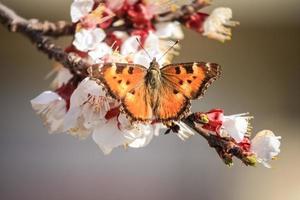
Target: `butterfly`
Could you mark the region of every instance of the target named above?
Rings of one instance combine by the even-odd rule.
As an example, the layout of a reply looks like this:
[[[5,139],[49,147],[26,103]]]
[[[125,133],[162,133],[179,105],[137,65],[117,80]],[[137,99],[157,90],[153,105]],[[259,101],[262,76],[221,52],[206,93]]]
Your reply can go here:
[[[202,97],[210,84],[220,76],[221,70],[219,65],[214,63],[195,62],[165,65],[162,69],[154,57],[148,69],[142,65],[126,63],[105,63],[97,66],[93,66],[88,70],[91,77],[103,84],[109,95],[113,98],[121,102],[121,110],[125,112],[131,121],[149,122],[154,120],[167,123],[175,120],[179,120],[186,115],[190,107],[190,100]]]

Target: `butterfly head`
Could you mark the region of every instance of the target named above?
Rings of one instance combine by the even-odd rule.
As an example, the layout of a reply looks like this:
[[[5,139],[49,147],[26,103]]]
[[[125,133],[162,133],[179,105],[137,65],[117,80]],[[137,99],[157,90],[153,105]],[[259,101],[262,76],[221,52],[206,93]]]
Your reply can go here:
[[[160,66],[158,62],[157,63],[155,56],[152,61],[151,60],[149,70],[152,70],[159,71]]]

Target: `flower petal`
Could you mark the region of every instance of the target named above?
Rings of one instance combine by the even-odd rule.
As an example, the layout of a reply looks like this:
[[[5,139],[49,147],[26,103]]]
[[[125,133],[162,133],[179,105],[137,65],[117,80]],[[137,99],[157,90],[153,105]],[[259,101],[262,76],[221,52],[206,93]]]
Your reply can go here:
[[[96,49],[100,42],[102,42],[106,36],[105,32],[101,28],[98,28],[94,29],[85,30],[87,29],[80,29],[77,33],[76,31],[74,42],[73,40],[73,45],[79,50],[85,52]]]
[[[275,136],[275,135],[272,131],[268,130],[264,130],[259,132],[258,132],[256,136],[252,139],[251,144],[251,149],[256,155],[258,159],[258,162],[262,163],[264,166],[270,168],[270,165],[267,163],[275,157],[280,153],[280,141],[281,137],[279,136]]]
[[[204,29],[203,35],[213,39],[219,40],[219,41],[223,42],[226,40],[230,40],[231,38],[231,29],[227,27],[229,26],[233,26],[232,27],[237,25],[240,23],[233,21],[229,21],[232,17],[232,10],[229,8],[224,8],[220,7],[222,8],[217,8],[213,11],[209,17],[207,17],[203,25],[203,31]]]
[[[49,133],[55,133],[60,132],[64,129],[63,128],[64,117],[66,113],[66,103],[57,93],[50,91],[45,91],[39,95],[35,98],[31,100],[32,107],[36,112],[42,119],[45,125],[48,129]]]
[[[120,146],[125,145],[128,143],[128,139],[124,137],[123,133],[117,128],[117,118],[114,118],[103,124],[100,124],[94,129],[93,134],[93,139],[94,141],[99,147],[103,152],[103,153],[107,155],[108,154],[115,148]]]
[[[94,4],[94,0],[74,0],[72,4],[71,5],[71,18],[73,23],[74,23],[78,21],[83,17],[89,13],[92,9]]]

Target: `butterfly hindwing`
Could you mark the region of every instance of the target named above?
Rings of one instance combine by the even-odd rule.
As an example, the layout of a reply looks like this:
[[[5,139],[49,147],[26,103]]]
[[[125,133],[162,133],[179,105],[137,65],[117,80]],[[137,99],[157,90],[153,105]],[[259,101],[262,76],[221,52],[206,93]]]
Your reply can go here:
[[[167,122],[173,120],[179,120],[184,115],[186,110],[190,107],[190,102],[188,98],[182,93],[178,90],[174,88],[172,84],[170,84],[168,80],[163,80],[162,84],[158,90],[158,97],[157,105],[154,111],[155,112],[155,116],[159,122],[160,121]]]
[[[175,89],[182,93],[189,99],[196,99],[204,95],[205,92],[209,85],[220,76],[221,70],[219,65],[214,63],[196,62],[191,63],[171,64],[166,66],[161,69],[162,77],[171,83]]]
[[[147,69],[141,65],[124,63],[106,63],[97,68],[95,67],[89,72],[91,77],[98,79],[103,83],[108,90],[109,94],[114,98],[118,100],[122,100],[126,95],[131,90],[136,87],[144,81],[144,77],[147,73]]]

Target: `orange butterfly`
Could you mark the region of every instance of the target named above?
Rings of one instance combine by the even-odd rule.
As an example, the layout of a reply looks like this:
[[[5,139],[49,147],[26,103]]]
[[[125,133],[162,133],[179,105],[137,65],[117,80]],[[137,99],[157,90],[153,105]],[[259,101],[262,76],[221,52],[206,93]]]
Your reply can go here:
[[[173,120],[180,120],[189,110],[190,104],[190,100],[203,96],[205,91],[211,83],[219,77],[221,71],[219,65],[212,63],[196,62],[167,65],[161,68],[154,57],[149,68],[137,64],[119,63],[106,63],[97,67],[94,66],[89,69],[90,76],[103,83],[110,96],[117,100],[121,101],[122,110],[127,114],[132,121],[140,121],[144,122],[154,120],[162,122],[169,122]]]

